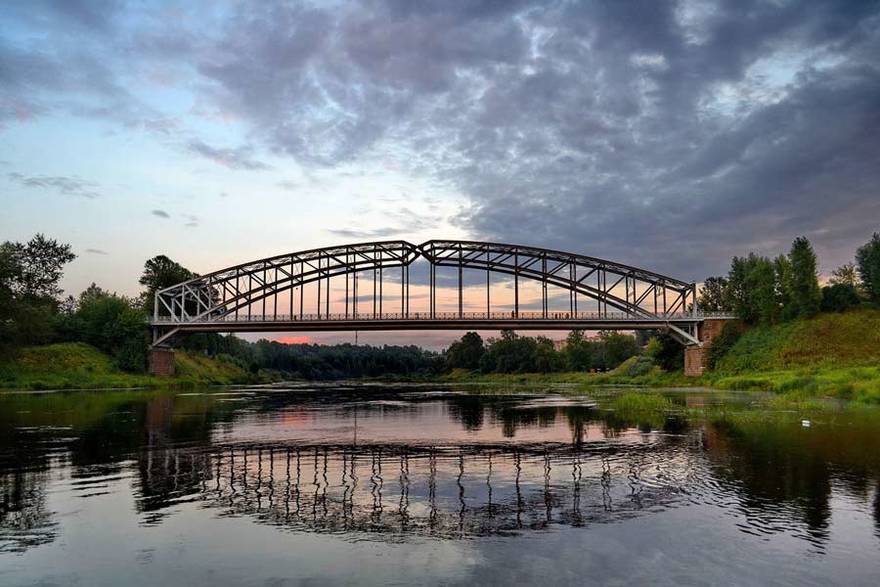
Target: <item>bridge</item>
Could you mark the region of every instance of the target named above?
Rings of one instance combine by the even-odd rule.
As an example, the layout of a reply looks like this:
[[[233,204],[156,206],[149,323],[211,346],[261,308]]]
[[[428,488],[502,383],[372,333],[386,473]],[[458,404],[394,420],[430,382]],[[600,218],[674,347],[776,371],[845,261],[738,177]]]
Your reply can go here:
[[[460,240],[430,240],[417,246],[402,239],[312,249],[266,258],[215,271],[156,292],[152,322],[154,352],[168,347],[177,336],[201,332],[261,332],[514,329],[519,330],[666,330],[688,347],[701,349],[706,341],[700,330],[707,320],[726,320],[733,316],[702,313],[697,306],[697,285],[640,268],[590,256],[529,246]]]

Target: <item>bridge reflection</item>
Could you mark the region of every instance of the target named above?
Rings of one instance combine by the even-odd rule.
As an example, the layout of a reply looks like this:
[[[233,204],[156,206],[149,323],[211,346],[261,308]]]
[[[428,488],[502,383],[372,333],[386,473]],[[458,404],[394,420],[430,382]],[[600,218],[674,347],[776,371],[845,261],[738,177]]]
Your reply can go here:
[[[687,497],[683,487],[693,478],[695,464],[685,453],[660,465],[651,446],[637,445],[625,450],[590,450],[569,446],[471,446],[414,448],[388,444],[364,446],[326,445],[229,446],[205,451],[170,449],[161,454],[149,453],[143,471],[143,494],[137,503],[149,523],[160,519],[149,515],[182,501],[197,501],[220,511],[220,515],[247,515],[262,523],[295,529],[329,533],[349,532],[431,536],[448,538],[502,534],[541,529],[557,524],[577,526],[623,519],[671,505]]]

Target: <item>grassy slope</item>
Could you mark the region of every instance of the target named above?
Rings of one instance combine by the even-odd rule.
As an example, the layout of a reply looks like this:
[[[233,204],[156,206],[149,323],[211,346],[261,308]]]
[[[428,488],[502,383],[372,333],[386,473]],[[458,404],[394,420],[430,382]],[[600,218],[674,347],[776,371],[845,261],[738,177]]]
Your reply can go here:
[[[685,378],[681,372],[665,373],[657,369],[645,375],[631,376],[626,374],[626,364],[609,373],[599,374],[574,373],[534,374],[492,374],[486,375],[455,372],[447,376],[447,380],[492,383],[577,383],[589,385],[622,384],[654,386],[704,386],[725,389],[749,389],[779,392],[794,400],[802,400],[820,396],[829,396],[880,404],[880,310],[859,310],[840,314],[822,314],[812,319],[768,327],[755,328],[745,333],[714,371],[699,378]]]
[[[159,387],[179,385],[210,384],[225,384],[250,381],[249,373],[232,364],[181,352],[175,354],[177,374],[174,378],[160,378],[144,375],[127,373],[119,370],[108,356],[91,346],[83,343],[63,343],[22,349],[15,356],[0,359],[0,388],[15,389],[57,389],[113,387]]]
[[[721,361],[715,372],[704,377],[714,386],[730,389],[763,389],[807,396],[824,395],[880,403],[880,310],[860,310],[839,314],[823,314],[811,319],[776,326],[755,328],[747,332]]]

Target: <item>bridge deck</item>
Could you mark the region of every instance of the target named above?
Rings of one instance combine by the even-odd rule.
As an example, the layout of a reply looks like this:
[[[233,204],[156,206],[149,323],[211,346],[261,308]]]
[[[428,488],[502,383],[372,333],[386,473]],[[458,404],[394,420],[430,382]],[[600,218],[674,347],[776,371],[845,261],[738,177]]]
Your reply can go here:
[[[680,313],[662,317],[635,316],[623,313],[567,312],[522,312],[518,314],[511,312],[434,313],[436,314],[414,312],[408,315],[400,313],[366,314],[355,316],[341,314],[319,315],[315,314],[295,315],[233,315],[214,320],[203,320],[182,322],[162,319],[152,321],[152,326],[183,331],[216,332],[327,331],[450,330],[482,329],[487,330],[513,329],[518,330],[624,330],[655,329],[670,325],[688,327],[708,319],[729,319],[733,317],[725,314]]]

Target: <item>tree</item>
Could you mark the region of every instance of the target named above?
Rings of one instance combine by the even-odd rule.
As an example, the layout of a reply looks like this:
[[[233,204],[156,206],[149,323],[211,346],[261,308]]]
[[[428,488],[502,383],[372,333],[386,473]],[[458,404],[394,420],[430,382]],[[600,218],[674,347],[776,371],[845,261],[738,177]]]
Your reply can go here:
[[[698,304],[699,309],[710,312],[718,312],[731,311],[730,302],[727,290],[728,286],[728,281],[725,277],[719,276],[709,277],[705,280],[701,289]]]
[[[118,366],[127,371],[139,372],[144,370],[146,363],[148,336],[144,312],[138,307],[136,301],[106,291],[93,284],[78,297],[75,311],[69,315],[62,317],[59,329],[64,337],[70,340],[86,342],[113,356]]]
[[[853,285],[844,283],[837,283],[822,288],[822,295],[821,310],[825,312],[841,312],[853,307],[857,306],[861,303],[861,299],[856,289]]]
[[[38,234],[25,244],[8,241],[0,244],[0,345],[13,347],[18,345],[48,343],[54,335],[52,320],[58,306],[57,296],[62,292],[59,283],[63,273],[63,267],[75,258],[69,246]]]
[[[139,283],[147,289],[141,295],[141,305],[147,312],[152,312],[156,292],[163,289],[194,278],[199,276],[163,254],[159,255],[146,261],[142,275],[139,279]]]
[[[840,266],[832,271],[832,276],[829,281],[831,285],[849,285],[857,290],[860,285],[857,268],[854,263],[850,262]]]
[[[468,332],[458,341],[452,343],[446,351],[445,355],[447,367],[452,369],[459,368],[474,370],[478,368],[482,357],[485,352],[484,344],[482,339],[478,333],[474,332]]]
[[[11,287],[15,295],[22,299],[55,299],[61,292],[59,283],[63,273],[63,267],[76,258],[69,244],[62,244],[41,234],[37,234],[25,244],[14,242],[5,242],[1,246],[6,257],[7,271],[11,270]]]
[[[573,330],[567,335],[564,351],[565,362],[568,369],[574,371],[585,371],[590,369],[592,364],[592,344],[584,336],[583,330]]]
[[[808,239],[804,237],[798,237],[793,242],[789,256],[791,267],[791,304],[793,308],[793,315],[802,318],[813,316],[819,311],[822,298],[818,277],[817,257]]]
[[[789,257],[785,255],[780,255],[773,261],[775,276],[777,304],[779,306],[780,316],[782,320],[788,320],[796,316],[796,309],[792,301],[793,292],[792,267]]]
[[[684,364],[684,346],[667,332],[661,332],[652,338],[645,352],[653,359],[655,364],[659,366],[665,371],[670,372],[682,369]]]
[[[604,331],[599,333],[600,351],[599,355],[600,359],[596,367],[604,369],[613,369],[630,357],[639,354],[639,348],[634,337],[616,332],[608,332]]]
[[[858,249],[856,253],[856,263],[863,288],[871,301],[875,303],[880,303],[880,233],[875,232],[870,241]]]

